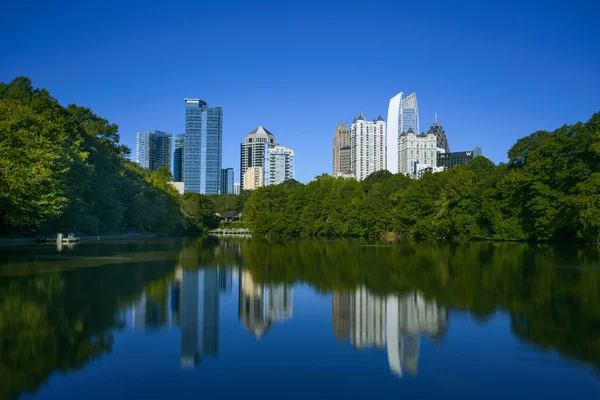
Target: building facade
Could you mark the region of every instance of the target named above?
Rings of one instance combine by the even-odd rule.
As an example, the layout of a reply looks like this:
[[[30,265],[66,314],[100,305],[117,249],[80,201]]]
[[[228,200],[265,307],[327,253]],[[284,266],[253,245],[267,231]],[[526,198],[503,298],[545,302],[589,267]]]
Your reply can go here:
[[[175,182],[184,182],[185,151],[185,134],[176,135],[174,139],[174,144],[173,167],[173,177]]]
[[[241,189],[240,183],[237,183],[237,182],[233,184],[233,194],[238,195],[240,194],[240,187]]]
[[[276,185],[284,182],[285,180],[294,179],[294,151],[286,146],[276,145],[275,147],[268,149],[268,159],[266,163],[265,162],[263,183],[266,185]]]
[[[233,168],[225,168],[221,170],[221,180],[220,189],[221,187],[220,194],[234,194],[234,190],[233,186],[234,182],[234,172]]]
[[[433,124],[430,127],[427,132],[427,134],[434,134],[436,137],[437,143],[436,145],[438,149],[443,149],[445,153],[450,153],[450,148],[445,131],[439,123],[437,116],[437,112],[435,115]]]
[[[362,180],[372,173],[381,170],[385,169],[386,158],[385,135],[386,125],[380,115],[375,121],[366,121],[361,112],[358,118],[351,124],[351,169],[354,173],[357,180]]]
[[[136,162],[144,168],[154,171],[161,166],[165,166],[170,169],[171,165],[172,139],[172,134],[156,130],[145,132],[138,132],[136,136]]]
[[[400,158],[397,150],[399,147],[399,138],[401,134],[407,132],[410,128],[414,132],[420,132],[419,127],[419,117],[416,93],[413,93],[403,99],[403,92],[400,92],[390,100],[388,111],[387,129],[386,136],[386,145],[387,149],[386,168],[393,173],[398,173],[400,170]]]
[[[253,181],[252,184],[246,185],[245,178],[247,170],[252,167],[265,167],[265,161],[267,158],[269,148],[275,147],[276,143],[276,139],[274,135],[263,127],[259,126],[248,134],[241,146],[240,173],[240,185],[243,190],[247,190],[246,187],[255,186],[253,185],[257,182]]]
[[[342,160],[343,152],[342,154],[342,149],[347,147],[348,149],[350,146],[350,136],[348,127],[342,120],[336,127],[334,134],[333,145],[333,176],[336,176],[340,173],[347,173],[349,169],[349,165],[343,165]]]
[[[334,175],[335,177],[344,176],[348,176],[353,175],[351,164],[351,146],[349,145],[341,148],[339,152],[339,168],[338,172]]]
[[[417,172],[417,168],[419,164],[424,164],[430,167],[437,167],[437,138],[433,133],[417,135],[410,127],[408,131],[400,135],[398,144],[399,164],[399,173],[416,178]]]
[[[209,108],[206,102],[199,99],[193,99],[185,98],[186,114],[186,126],[184,152],[184,174],[185,192],[194,192],[204,194],[218,194],[220,190],[222,159],[222,130],[223,114],[222,107]]]
[[[479,147],[475,147],[472,151],[468,151],[448,153],[442,153],[437,155],[437,166],[442,167],[446,170],[451,169],[458,165],[465,165],[470,163],[472,159],[478,155],[481,155],[481,150]]]
[[[243,190],[254,190],[260,187],[264,186],[264,171],[263,167],[249,167],[246,171],[242,177],[243,185]]]

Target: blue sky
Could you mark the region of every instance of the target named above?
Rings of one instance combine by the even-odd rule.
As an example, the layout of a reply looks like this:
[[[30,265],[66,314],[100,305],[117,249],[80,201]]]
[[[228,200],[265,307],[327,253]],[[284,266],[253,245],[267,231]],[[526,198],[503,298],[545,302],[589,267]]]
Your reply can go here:
[[[134,1],[110,2],[9,2],[2,7],[3,17],[0,27],[0,81],[6,82],[19,75],[29,76],[35,86],[47,88],[62,104],[74,103],[88,107],[119,126],[122,142],[134,149],[136,131],[159,129],[177,134],[184,132],[184,97],[197,97],[224,108],[223,167],[234,167],[239,182],[239,145],[247,133],[260,124],[275,133],[279,143],[292,147],[296,154],[296,176],[305,183],[322,173],[331,171],[333,129],[341,119],[349,123],[362,111],[367,118],[387,115],[388,100],[398,92],[418,93],[421,130],[426,130],[437,111],[453,151],[467,150],[478,144],[493,162],[505,161],[508,149],[520,138],[539,129],[550,129],[587,119],[600,109],[600,6],[598,1],[544,1],[542,6],[528,1],[372,1],[364,2],[230,1],[171,2]]]

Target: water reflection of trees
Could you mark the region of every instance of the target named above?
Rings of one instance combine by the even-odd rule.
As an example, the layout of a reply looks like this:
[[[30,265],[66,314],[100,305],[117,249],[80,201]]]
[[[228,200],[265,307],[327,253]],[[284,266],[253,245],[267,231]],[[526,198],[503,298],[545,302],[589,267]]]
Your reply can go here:
[[[35,392],[54,371],[68,372],[82,367],[89,361],[112,348],[113,330],[123,324],[118,312],[144,298],[149,304],[179,301],[180,314],[173,314],[176,325],[183,319],[183,288],[172,289],[178,283],[177,267],[192,272],[204,266],[241,266],[253,280],[241,289],[240,308],[259,296],[268,305],[268,299],[283,298],[274,304],[288,304],[286,293],[271,288],[290,288],[293,283],[306,282],[323,292],[333,292],[333,316],[335,338],[367,347],[371,340],[351,316],[360,306],[361,293],[381,299],[381,307],[385,306],[386,322],[381,329],[397,328],[397,342],[389,339],[396,336],[386,331],[383,335],[391,370],[396,373],[417,371],[419,336],[439,341],[445,332],[449,309],[465,309],[483,322],[500,307],[511,316],[512,330],[518,337],[543,349],[558,351],[562,355],[600,367],[600,253],[596,247],[531,246],[520,244],[477,243],[457,246],[429,243],[376,246],[366,242],[331,242],[304,240],[277,243],[260,241],[218,240],[213,238],[144,244],[138,243],[73,249],[67,258],[51,261],[43,255],[3,257],[0,271],[40,270],[46,273],[12,277],[0,277],[0,398],[16,398],[21,392]],[[286,315],[287,307],[261,307],[261,315],[249,311],[239,317],[268,324]],[[424,306],[413,322],[388,322],[397,303],[398,319],[408,312],[399,312],[407,298]],[[165,321],[160,312],[150,319],[160,325]],[[217,275],[217,287],[227,287],[227,280]],[[373,345],[383,347],[383,341],[376,342],[377,333],[373,332]],[[116,254],[124,259],[101,258]]]
[[[153,257],[146,258],[153,248],[147,245],[125,245],[120,247],[110,244],[102,251],[92,248],[85,252],[71,253],[76,257],[62,260],[68,270],[60,270],[61,259],[47,253],[26,255],[16,258],[5,257],[0,266],[4,270],[14,270],[20,265],[33,274],[37,268],[44,273],[13,277],[0,277],[0,398],[17,398],[22,392],[35,392],[54,371],[66,372],[78,369],[97,356],[112,349],[113,335],[112,331],[120,326],[117,310],[140,296],[145,287],[168,276],[175,269],[176,261],[175,256],[168,257],[162,252],[155,252]],[[179,245],[165,245],[165,252],[176,250]],[[99,259],[109,254],[122,257],[119,263],[114,258]],[[159,290],[154,290],[153,295],[161,295]],[[99,268],[84,268],[103,265]]]
[[[333,242],[302,240],[277,243],[253,240],[243,247],[243,261],[256,280],[266,282],[308,282],[319,290],[352,293],[361,285],[373,293],[381,295],[395,294],[400,296],[417,291],[434,301],[441,307],[466,310],[482,321],[500,308],[511,315],[513,333],[523,340],[543,349],[558,351],[561,355],[592,364],[600,369],[600,249],[592,246],[554,246],[501,243],[476,243],[461,245],[426,243],[404,243],[392,246],[382,246],[365,242]],[[340,323],[333,329],[337,337],[342,336]]]

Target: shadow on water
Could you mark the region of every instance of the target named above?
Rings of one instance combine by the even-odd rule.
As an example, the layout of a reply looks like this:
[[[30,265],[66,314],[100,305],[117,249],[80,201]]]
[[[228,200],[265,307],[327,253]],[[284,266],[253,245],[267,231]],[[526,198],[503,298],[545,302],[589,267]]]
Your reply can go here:
[[[83,368],[90,361],[112,349],[115,332],[128,323],[135,329],[149,330],[172,324],[182,326],[181,363],[184,367],[194,366],[202,357],[218,355],[219,292],[235,290],[231,286],[232,265],[239,276],[238,317],[245,329],[258,339],[279,321],[292,318],[294,283],[307,283],[320,292],[332,294],[332,333],[339,342],[349,341],[358,350],[370,347],[387,350],[390,371],[397,375],[417,373],[420,343],[422,336],[435,343],[443,341],[451,319],[452,310],[466,311],[483,325],[500,309],[510,317],[512,331],[519,339],[540,349],[556,351],[564,358],[590,364],[598,371],[600,367],[600,270],[588,267],[600,265],[600,250],[591,246],[535,246],[523,244],[479,243],[456,245],[429,243],[402,243],[392,246],[364,241],[333,241],[299,240],[284,242],[205,238],[79,245],[65,250],[41,246],[0,251],[0,398],[17,398],[21,393],[37,391],[54,371],[65,373]],[[203,322],[188,317],[200,313],[205,316]],[[362,321],[355,320],[360,310],[365,315]]]

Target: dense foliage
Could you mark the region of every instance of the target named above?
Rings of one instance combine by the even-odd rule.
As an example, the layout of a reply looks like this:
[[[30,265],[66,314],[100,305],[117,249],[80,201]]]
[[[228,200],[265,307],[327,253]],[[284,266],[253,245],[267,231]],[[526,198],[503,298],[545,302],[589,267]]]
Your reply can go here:
[[[470,164],[439,173],[427,174],[418,181],[384,171],[374,173],[362,182],[324,175],[305,185],[290,180],[281,185],[260,188],[253,192],[245,206],[247,225],[255,235],[284,237],[301,235],[326,237],[395,235],[418,238],[463,239],[600,241],[600,113],[596,113],[588,122],[560,128],[552,132],[541,131],[519,140],[508,152],[509,163],[496,166],[484,157],[476,157]]]
[[[179,232],[184,230],[203,231],[207,229],[204,215],[192,220],[184,213],[180,196],[168,182],[173,179],[166,166],[151,173],[127,159],[131,150],[119,143],[118,127],[95,115],[90,109],[73,105],[64,108],[45,89],[34,89],[29,79],[20,76],[8,84],[0,83],[0,235],[30,235],[38,233],[77,232],[85,234],[118,233],[134,230],[140,232]]]

